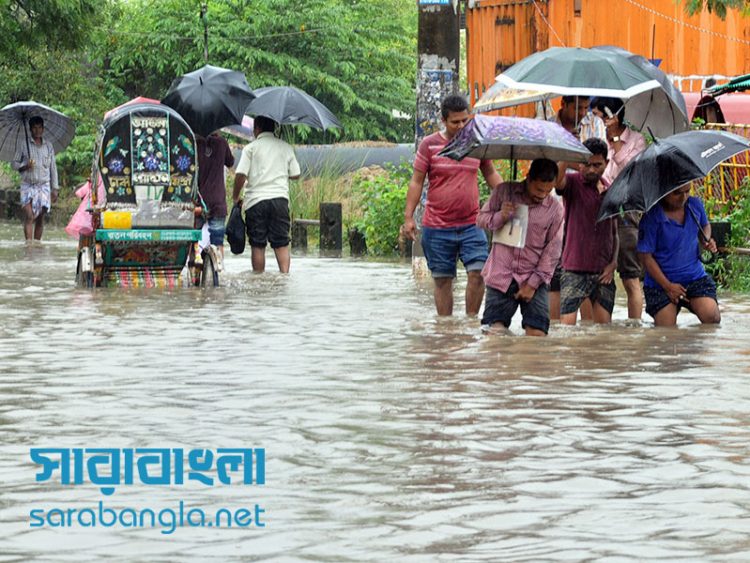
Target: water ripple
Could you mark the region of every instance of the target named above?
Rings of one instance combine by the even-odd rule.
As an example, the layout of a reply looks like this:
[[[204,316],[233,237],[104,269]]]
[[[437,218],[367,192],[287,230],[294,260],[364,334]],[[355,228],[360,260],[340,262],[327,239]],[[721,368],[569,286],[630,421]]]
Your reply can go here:
[[[260,559],[453,561],[624,560],[750,560],[747,522],[750,511],[750,298],[722,295],[723,321],[721,327],[702,327],[686,316],[677,331],[630,324],[620,295],[612,327],[554,327],[546,341],[522,338],[518,319],[507,336],[482,336],[477,320],[434,318],[429,282],[414,282],[407,264],[294,257],[291,276],[251,274],[248,256],[228,257],[223,286],[215,290],[83,290],[72,287],[75,245],[51,230],[49,243],[28,250],[16,236],[0,236],[0,255],[7,271],[0,284],[0,303],[4,317],[0,330],[0,472],[0,561],[55,560],[227,561]],[[120,505],[171,507],[180,499],[202,507],[265,505],[269,524],[266,529],[179,529],[170,537],[151,529],[28,528],[29,507],[58,504],[81,509],[103,498],[97,487],[35,483],[27,449],[52,445],[68,447],[266,447],[268,481],[264,487],[121,487],[111,499]],[[17,228],[2,225],[0,235]]]

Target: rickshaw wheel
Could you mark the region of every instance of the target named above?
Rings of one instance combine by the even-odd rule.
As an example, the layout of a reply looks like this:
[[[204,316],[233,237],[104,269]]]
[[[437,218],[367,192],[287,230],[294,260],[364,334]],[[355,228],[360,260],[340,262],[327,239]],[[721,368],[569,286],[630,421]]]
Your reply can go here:
[[[219,276],[215,264],[213,255],[209,252],[205,252],[203,255],[203,263],[200,282],[201,287],[215,287],[219,286]]]
[[[81,266],[82,258],[81,253],[79,252],[78,256],[76,272],[76,284],[78,287],[93,288],[94,286],[94,277],[93,272],[85,272],[81,271],[82,265]]]

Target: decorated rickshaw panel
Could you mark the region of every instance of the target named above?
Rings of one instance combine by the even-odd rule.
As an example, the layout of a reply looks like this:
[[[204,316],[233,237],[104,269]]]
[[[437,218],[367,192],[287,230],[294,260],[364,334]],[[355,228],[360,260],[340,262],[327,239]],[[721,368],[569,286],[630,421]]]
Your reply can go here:
[[[105,121],[99,152],[98,166],[106,191],[107,209],[134,208],[145,201],[159,201],[161,205],[187,207],[193,205],[196,195],[197,171],[194,138],[191,130],[176,112],[159,105],[140,104],[136,106],[124,107]]]

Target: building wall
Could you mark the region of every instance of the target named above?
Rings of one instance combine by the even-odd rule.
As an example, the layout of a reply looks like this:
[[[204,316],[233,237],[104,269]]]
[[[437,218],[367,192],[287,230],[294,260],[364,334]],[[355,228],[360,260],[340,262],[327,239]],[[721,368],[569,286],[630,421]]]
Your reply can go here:
[[[503,69],[533,52],[555,46],[591,47],[597,45],[616,45],[647,58],[662,59],[660,67],[666,73],[674,76],[679,87],[685,91],[699,91],[705,76],[714,75],[730,77],[750,72],[750,18],[743,18],[735,11],[730,11],[724,21],[712,14],[704,13],[689,18],[684,11],[684,1],[668,0],[467,0],[467,77],[473,103]]]

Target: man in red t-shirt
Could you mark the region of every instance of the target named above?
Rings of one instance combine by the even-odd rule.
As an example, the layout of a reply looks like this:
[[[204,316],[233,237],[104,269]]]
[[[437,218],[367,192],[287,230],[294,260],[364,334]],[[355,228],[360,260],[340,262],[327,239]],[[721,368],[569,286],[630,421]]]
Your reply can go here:
[[[424,179],[429,179],[422,229],[422,245],[435,285],[434,296],[437,315],[450,316],[453,310],[453,280],[456,276],[456,262],[460,258],[467,272],[466,313],[473,316],[478,314],[484,295],[484,284],[480,274],[488,255],[488,244],[484,231],[475,225],[479,209],[479,195],[476,171],[481,170],[489,186],[494,189],[503,181],[490,161],[467,158],[457,161],[437,154],[466,124],[470,118],[468,104],[464,97],[453,95],[445,98],[440,106],[444,130],[425,137],[420,144],[416,155],[413,174],[408,187],[403,234],[414,241],[418,227],[413,216],[422,194]]]

